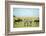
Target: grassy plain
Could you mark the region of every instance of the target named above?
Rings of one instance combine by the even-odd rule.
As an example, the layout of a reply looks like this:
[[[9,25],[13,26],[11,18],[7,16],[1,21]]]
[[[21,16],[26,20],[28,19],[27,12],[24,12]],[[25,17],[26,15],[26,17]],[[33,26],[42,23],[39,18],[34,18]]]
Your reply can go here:
[[[18,17],[14,16],[13,18],[14,22],[14,28],[19,28],[30,27],[38,27],[39,25],[39,17],[31,16],[33,17]],[[35,22],[35,20],[36,20],[36,21]]]

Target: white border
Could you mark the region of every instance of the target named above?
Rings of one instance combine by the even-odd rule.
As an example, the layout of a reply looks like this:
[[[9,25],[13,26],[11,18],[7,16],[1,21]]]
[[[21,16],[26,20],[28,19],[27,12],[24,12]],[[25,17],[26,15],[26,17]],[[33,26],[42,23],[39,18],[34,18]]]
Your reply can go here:
[[[24,5],[26,6],[22,5],[10,5],[10,32],[22,31],[31,31],[42,30],[42,6],[31,6],[33,5],[29,6]],[[39,14],[40,20],[39,27],[35,27],[27,28],[13,28],[13,8],[39,8],[40,10],[39,9]]]

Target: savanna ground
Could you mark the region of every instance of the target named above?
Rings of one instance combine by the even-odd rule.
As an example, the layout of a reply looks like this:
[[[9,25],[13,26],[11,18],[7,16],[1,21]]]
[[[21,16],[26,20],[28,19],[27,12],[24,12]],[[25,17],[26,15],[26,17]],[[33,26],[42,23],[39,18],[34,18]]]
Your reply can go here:
[[[30,27],[38,27],[39,25],[39,17],[31,16],[33,17],[18,17],[14,16],[13,18],[14,22],[14,28],[19,28]]]

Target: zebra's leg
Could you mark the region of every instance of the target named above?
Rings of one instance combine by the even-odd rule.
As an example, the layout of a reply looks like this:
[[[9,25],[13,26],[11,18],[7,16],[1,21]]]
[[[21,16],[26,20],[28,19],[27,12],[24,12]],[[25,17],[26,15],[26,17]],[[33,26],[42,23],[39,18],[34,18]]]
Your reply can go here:
[[[31,25],[32,21],[31,23],[30,21],[30,27]]]
[[[27,23],[27,28],[28,26],[28,21]]]
[[[24,28],[26,26],[26,22],[24,22]]]
[[[39,26],[39,22],[36,22],[36,26]]]

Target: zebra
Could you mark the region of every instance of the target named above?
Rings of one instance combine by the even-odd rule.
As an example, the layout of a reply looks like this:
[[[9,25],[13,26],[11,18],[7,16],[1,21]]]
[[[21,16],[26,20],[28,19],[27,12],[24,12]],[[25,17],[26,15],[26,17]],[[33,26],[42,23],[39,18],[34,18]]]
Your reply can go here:
[[[24,26],[27,26],[28,27],[29,22],[31,27],[32,20],[31,22],[31,20],[25,20],[24,22]],[[27,24],[26,25],[26,23],[27,23]]]

